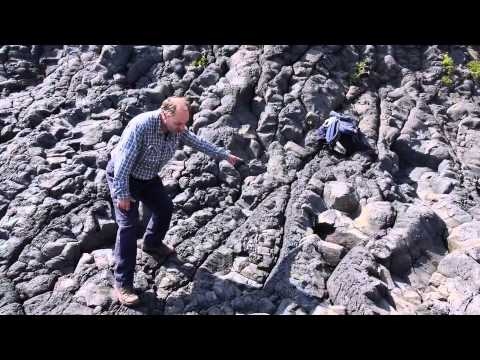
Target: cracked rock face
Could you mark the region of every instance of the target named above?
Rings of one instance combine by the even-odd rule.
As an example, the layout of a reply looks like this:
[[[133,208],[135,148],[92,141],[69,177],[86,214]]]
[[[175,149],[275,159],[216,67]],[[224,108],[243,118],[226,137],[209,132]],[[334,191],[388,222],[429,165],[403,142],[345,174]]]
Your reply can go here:
[[[480,110],[479,83],[468,73],[467,62],[477,59],[479,49],[473,46],[327,45],[192,45],[128,46],[124,45],[36,46],[1,45],[0,56],[0,314],[302,314],[321,315],[352,314],[480,314],[480,152]],[[136,114],[156,109],[169,96],[187,96],[194,112],[189,130],[244,159],[244,163],[234,167],[186,147],[177,150],[173,159],[162,169],[161,176],[174,205],[174,214],[165,241],[176,248],[178,254],[160,262],[138,249],[135,279],[142,303],[133,309],[120,305],[113,291],[112,255],[117,227],[105,175],[106,164],[125,127]],[[332,110],[353,114],[373,151],[357,152],[346,159],[329,152],[319,145],[316,131]],[[449,52],[455,61],[455,73],[451,87],[442,85],[442,57]],[[359,61],[369,64],[368,74],[353,84],[351,78]],[[148,222],[149,209],[140,207],[142,227]]]

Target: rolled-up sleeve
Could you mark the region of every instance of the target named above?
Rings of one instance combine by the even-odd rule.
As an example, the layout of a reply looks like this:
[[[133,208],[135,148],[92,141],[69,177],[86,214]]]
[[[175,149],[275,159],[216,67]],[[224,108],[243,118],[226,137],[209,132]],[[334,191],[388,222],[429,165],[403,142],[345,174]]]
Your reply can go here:
[[[126,129],[124,135],[124,142],[120,146],[117,151],[115,165],[114,188],[115,196],[119,199],[125,199],[131,197],[129,190],[129,177],[133,167],[139,155],[142,144],[142,137],[140,131],[140,126],[135,125]]]
[[[193,148],[219,160],[226,160],[230,154],[227,150],[216,146],[200,138],[192,132],[187,130],[182,133],[180,137],[180,141],[184,144],[189,146]]]

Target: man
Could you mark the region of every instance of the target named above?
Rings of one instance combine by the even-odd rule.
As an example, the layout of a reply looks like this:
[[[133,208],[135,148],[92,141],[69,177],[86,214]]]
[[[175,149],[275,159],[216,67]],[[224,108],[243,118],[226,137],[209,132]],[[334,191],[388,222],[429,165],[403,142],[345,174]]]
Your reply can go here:
[[[115,287],[119,301],[126,306],[136,305],[140,300],[133,290],[133,282],[137,248],[136,241],[137,225],[139,221],[138,201],[142,201],[152,213],[143,238],[142,250],[156,257],[163,257],[174,253],[174,249],[162,242],[169,227],[173,208],[172,202],[165,191],[161,180],[158,175],[161,169],[173,156],[179,144],[184,144],[203,152],[219,160],[227,160],[233,165],[241,159],[231,154],[224,149],[215,146],[201,139],[186,129],[190,114],[189,104],[184,97],[170,97],[163,102],[159,110],[139,114],[129,122],[112,154],[111,159],[107,166],[107,180],[113,201],[118,228],[114,253],[115,263],[114,267]]]

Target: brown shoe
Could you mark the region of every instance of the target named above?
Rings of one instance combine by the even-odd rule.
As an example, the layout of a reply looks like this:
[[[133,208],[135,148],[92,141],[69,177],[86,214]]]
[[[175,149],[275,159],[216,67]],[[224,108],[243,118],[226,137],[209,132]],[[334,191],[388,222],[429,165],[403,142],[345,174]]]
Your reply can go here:
[[[138,296],[135,293],[132,288],[124,287],[117,287],[115,288],[118,299],[120,303],[126,306],[133,306],[138,304],[140,300]]]
[[[159,247],[155,248],[151,248],[144,245],[142,246],[142,250],[152,256],[161,258],[166,257],[167,257],[176,253],[175,249],[172,247],[166,244],[162,243]]]

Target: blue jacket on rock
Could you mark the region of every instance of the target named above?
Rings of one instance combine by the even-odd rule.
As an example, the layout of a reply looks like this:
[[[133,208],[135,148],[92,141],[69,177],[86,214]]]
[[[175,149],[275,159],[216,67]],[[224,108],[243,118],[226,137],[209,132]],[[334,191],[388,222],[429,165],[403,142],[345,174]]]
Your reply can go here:
[[[351,136],[358,133],[357,123],[356,119],[351,116],[343,114],[334,111],[330,111],[330,116],[318,130],[318,133],[321,140],[325,140],[330,145],[336,141],[340,134],[343,134]]]

